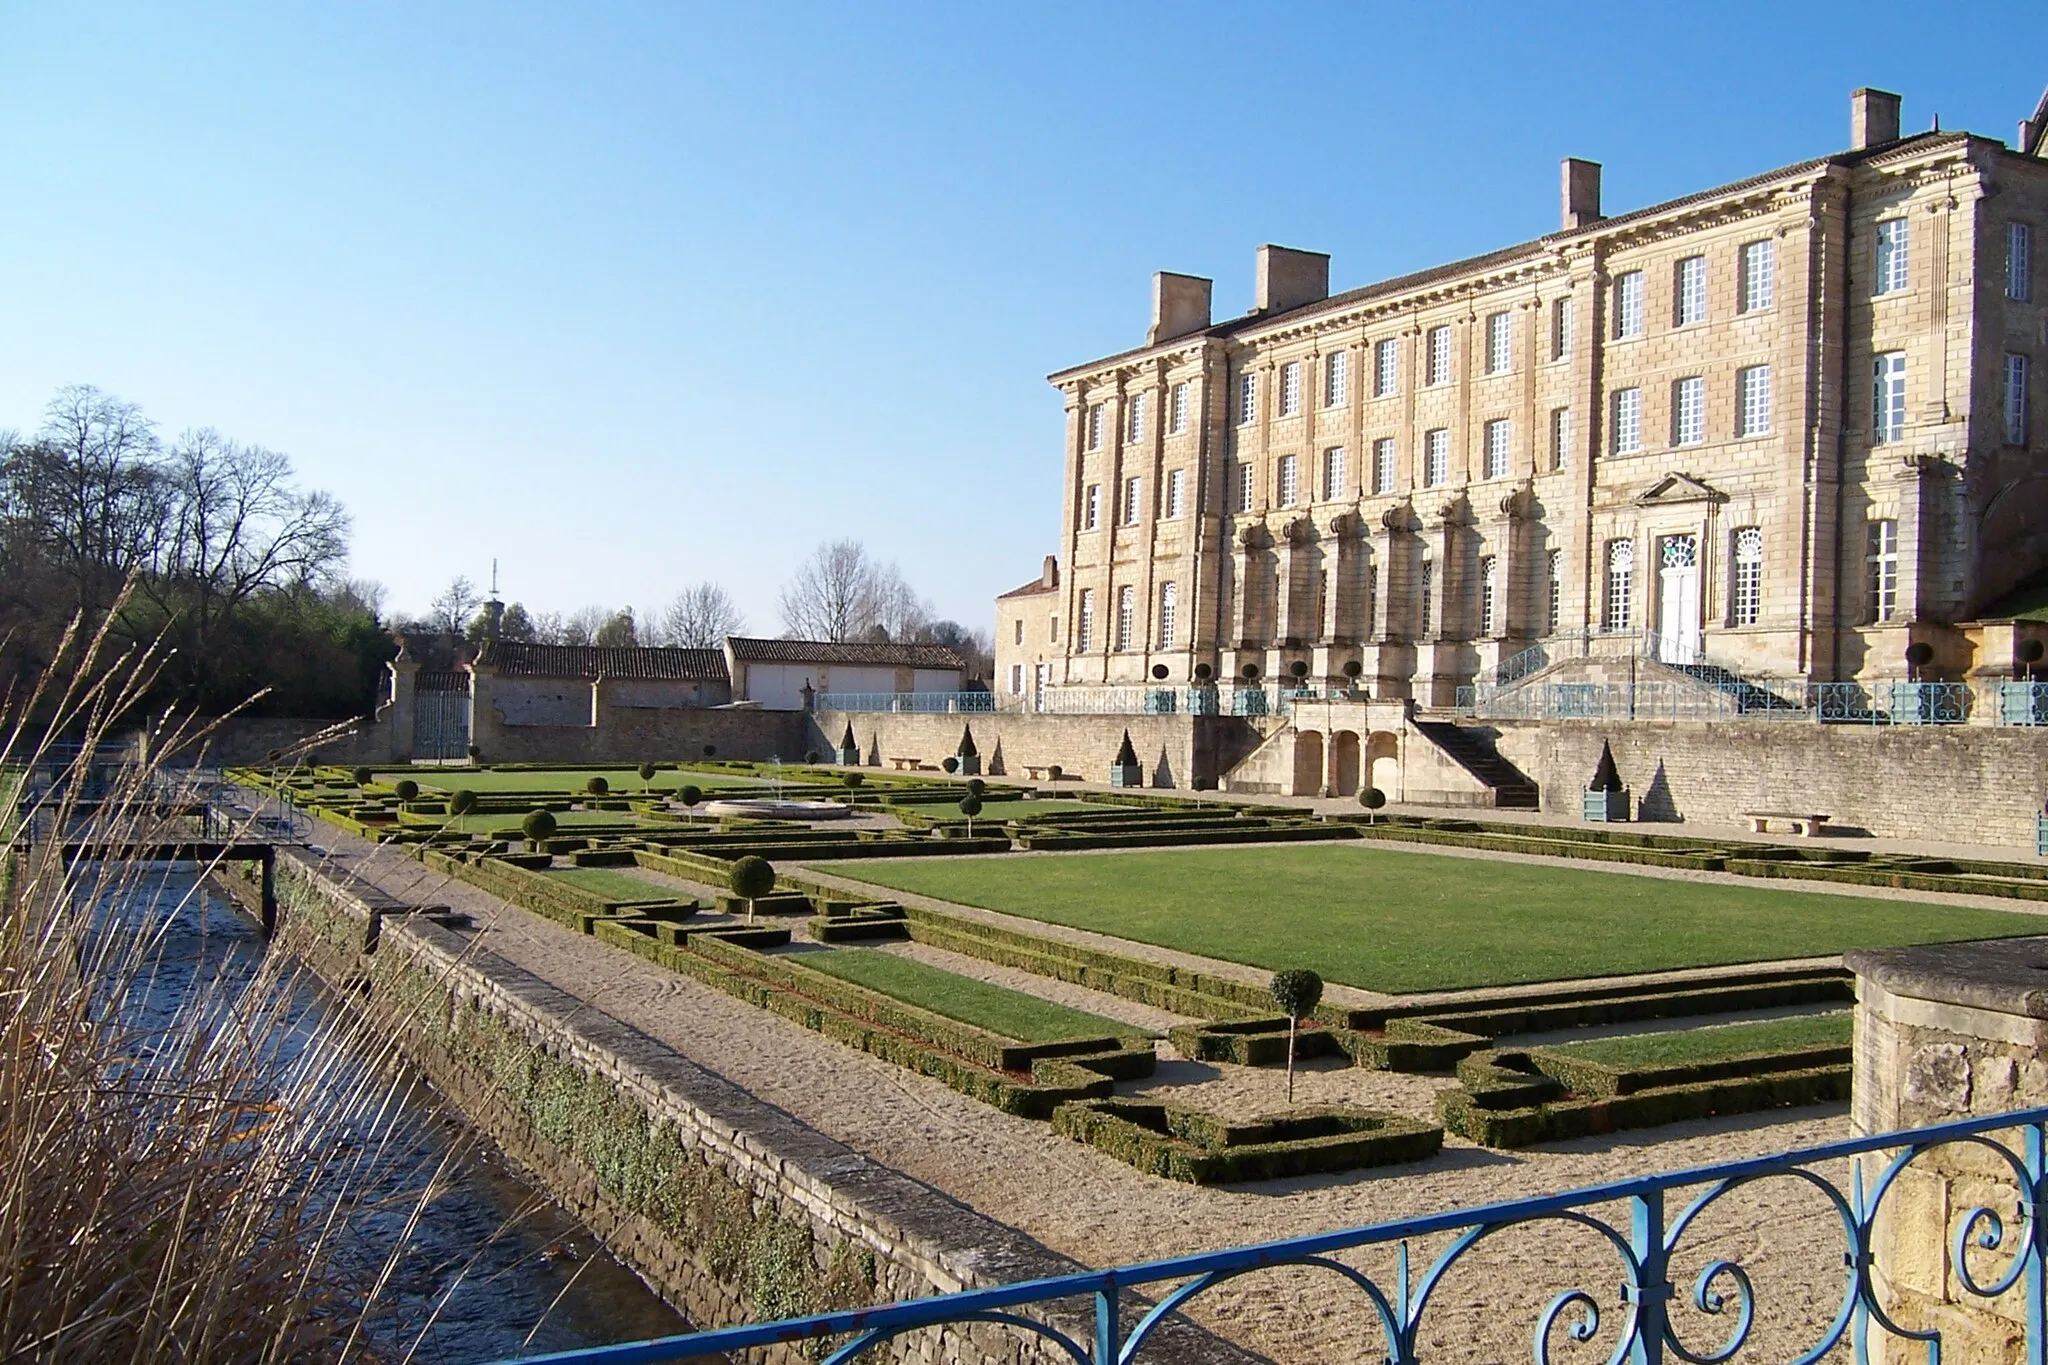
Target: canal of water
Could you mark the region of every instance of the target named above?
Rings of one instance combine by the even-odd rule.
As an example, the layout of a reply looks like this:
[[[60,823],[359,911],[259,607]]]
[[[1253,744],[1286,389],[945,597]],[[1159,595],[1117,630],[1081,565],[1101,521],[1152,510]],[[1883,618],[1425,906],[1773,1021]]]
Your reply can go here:
[[[351,1263],[375,1267],[398,1238],[421,1190],[436,1176],[444,1188],[419,1220],[369,1322],[377,1353],[430,1365],[474,1365],[521,1355],[662,1336],[689,1330],[686,1324],[577,1222],[527,1185],[504,1155],[470,1130],[458,1114],[422,1084],[411,1086],[400,1107],[356,1139],[384,1144],[379,1188],[359,1197],[347,1225],[359,1244],[343,1249]],[[170,916],[143,990],[121,1003],[118,1011],[133,1025],[168,1018],[188,994],[254,980],[267,950],[259,929],[221,896],[196,889],[189,873],[167,871],[141,879],[160,916]],[[299,969],[286,982],[295,1035],[303,1041],[318,1035],[320,1022],[341,1006],[310,971]],[[294,1051],[287,1046],[276,1059],[288,1066]]]

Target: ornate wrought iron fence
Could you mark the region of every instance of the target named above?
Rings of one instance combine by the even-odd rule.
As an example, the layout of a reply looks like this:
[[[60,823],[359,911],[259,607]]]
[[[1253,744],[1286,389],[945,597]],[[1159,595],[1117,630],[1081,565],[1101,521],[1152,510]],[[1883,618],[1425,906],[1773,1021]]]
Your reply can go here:
[[[653,1365],[786,1343],[842,1339],[824,1360],[842,1365],[899,1336],[931,1327],[999,1323],[1037,1341],[1047,1355],[1087,1365],[1129,1365],[1162,1323],[1208,1291],[1248,1273],[1292,1265],[1327,1271],[1363,1300],[1390,1365],[1418,1365],[1420,1331],[1447,1274],[1482,1240],[1514,1226],[1555,1221],[1590,1230],[1613,1251],[1612,1263],[1554,1296],[1529,1325],[1530,1360],[1549,1365],[1561,1338],[1595,1351],[1614,1340],[1608,1362],[1655,1365],[1671,1359],[1713,1365],[1740,1353],[1756,1328],[1757,1287],[1741,1260],[1714,1254],[1684,1290],[1672,1278],[1674,1261],[1696,1259],[1686,1240],[1723,1196],[1763,1180],[1786,1180],[1818,1192],[1839,1226],[1839,1242],[1810,1249],[1842,1278],[1841,1299],[1795,1359],[1806,1365],[1843,1346],[1858,1363],[1882,1356],[1885,1339],[1924,1343],[1930,1363],[1941,1361],[1941,1335],[1897,1323],[1878,1294],[1880,1215],[1904,1216],[1891,1196],[1903,1171],[1929,1151],[1960,1146],[2011,1184],[2013,1208],[1978,1205],[1963,1212],[1945,1246],[1946,1277],[1961,1297],[1987,1302],[2017,1290],[2024,1302],[2025,1361],[2040,1365],[2048,1358],[2048,1325],[2044,1325],[2044,1230],[2039,1211],[2048,1192],[2048,1109],[2030,1109],[1423,1217],[859,1310],[527,1358],[562,1365]],[[1399,1249],[1393,1283],[1382,1283],[1336,1256],[1375,1245]],[[1086,1341],[1028,1314],[1062,1302],[1093,1305]],[[1671,1312],[1680,1297],[1690,1308],[1684,1328],[1725,1323],[1720,1342],[1685,1339]],[[1410,1267],[1410,1243],[1439,1235],[1450,1241],[1418,1274]],[[1156,1286],[1157,1302],[1126,1322],[1124,1292]],[[1847,1187],[1816,1168],[1849,1161]],[[1620,1283],[1618,1322],[1602,1313]],[[1925,1234],[1941,1245],[1947,1231],[1930,1227]]]
[[[1705,720],[1732,719],[1867,725],[1952,725],[1968,723],[1980,707],[1970,683],[1890,681],[1764,684],[1701,678],[1688,682],[1643,681],[1608,683],[1527,683],[1502,687],[1460,687],[1455,704],[1459,713],[1485,719]],[[2048,724],[2048,688],[2038,697],[2004,691],[1983,712],[1984,719],[1996,724]],[[1995,684],[2004,689],[2027,688],[2032,684]]]
[[[932,714],[983,713],[1021,709],[1022,702],[1000,703],[996,694],[989,692],[828,693],[817,694],[814,704],[816,709],[866,713],[885,712]]]

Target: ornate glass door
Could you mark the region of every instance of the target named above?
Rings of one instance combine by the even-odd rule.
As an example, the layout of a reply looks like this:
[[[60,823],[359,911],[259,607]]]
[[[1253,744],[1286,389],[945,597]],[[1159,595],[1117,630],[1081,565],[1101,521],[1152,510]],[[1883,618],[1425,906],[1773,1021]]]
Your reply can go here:
[[[1657,631],[1657,657],[1668,664],[1691,664],[1700,661],[1700,590],[1697,535],[1664,536],[1661,543]]]

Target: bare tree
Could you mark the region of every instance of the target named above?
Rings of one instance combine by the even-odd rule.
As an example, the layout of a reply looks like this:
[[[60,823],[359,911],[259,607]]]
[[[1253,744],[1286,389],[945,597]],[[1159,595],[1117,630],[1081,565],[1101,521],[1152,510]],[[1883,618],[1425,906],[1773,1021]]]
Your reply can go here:
[[[743,633],[746,628],[744,615],[721,585],[708,581],[691,585],[678,594],[663,611],[657,624],[655,636],[658,643],[669,646],[692,648],[711,648],[720,646],[726,637]]]
[[[89,385],[62,388],[46,410],[46,421],[35,439],[12,446],[0,467],[10,519],[35,541],[35,548],[65,582],[73,608],[106,606],[131,572],[147,564],[158,548],[165,521],[162,454],[153,426],[136,405],[115,398]]]
[[[822,544],[781,589],[781,608],[786,631],[793,636],[835,642],[867,638],[879,632],[884,639],[904,639],[929,617],[929,608],[904,581],[896,564],[874,561],[860,541],[844,540]]]
[[[443,592],[430,603],[427,621],[431,628],[449,636],[460,636],[481,602],[481,595],[472,581],[463,575],[457,575]]]
[[[633,647],[638,645],[636,621],[632,609],[629,605],[610,615],[593,634],[591,643],[600,647]]]
[[[545,643],[573,646],[588,646],[594,644],[597,636],[614,616],[612,609],[594,605],[580,608],[564,617],[551,614],[540,619],[553,626],[549,637],[542,637]]]

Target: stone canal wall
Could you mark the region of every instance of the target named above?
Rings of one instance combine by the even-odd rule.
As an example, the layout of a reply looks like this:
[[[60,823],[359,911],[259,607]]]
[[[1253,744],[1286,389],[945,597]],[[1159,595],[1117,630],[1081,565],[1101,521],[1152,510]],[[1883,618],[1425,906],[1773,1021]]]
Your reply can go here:
[[[419,915],[381,915],[311,855],[287,849],[278,863],[285,944],[352,999],[389,1013],[407,1055],[471,1121],[525,1168],[531,1181],[577,1217],[696,1326],[714,1327],[905,1299],[1073,1272],[1080,1267],[1025,1236],[853,1151],[549,983],[474,946],[468,935]],[[1016,1329],[979,1324],[907,1336],[864,1360],[1031,1362],[1055,1358]],[[1234,1364],[1258,1359],[1189,1324],[1175,1324],[1148,1348],[1148,1360]],[[1088,1321],[1079,1306],[1044,1319],[1069,1335],[1087,1341]],[[808,1357],[779,1348],[765,1359],[794,1362]]]

